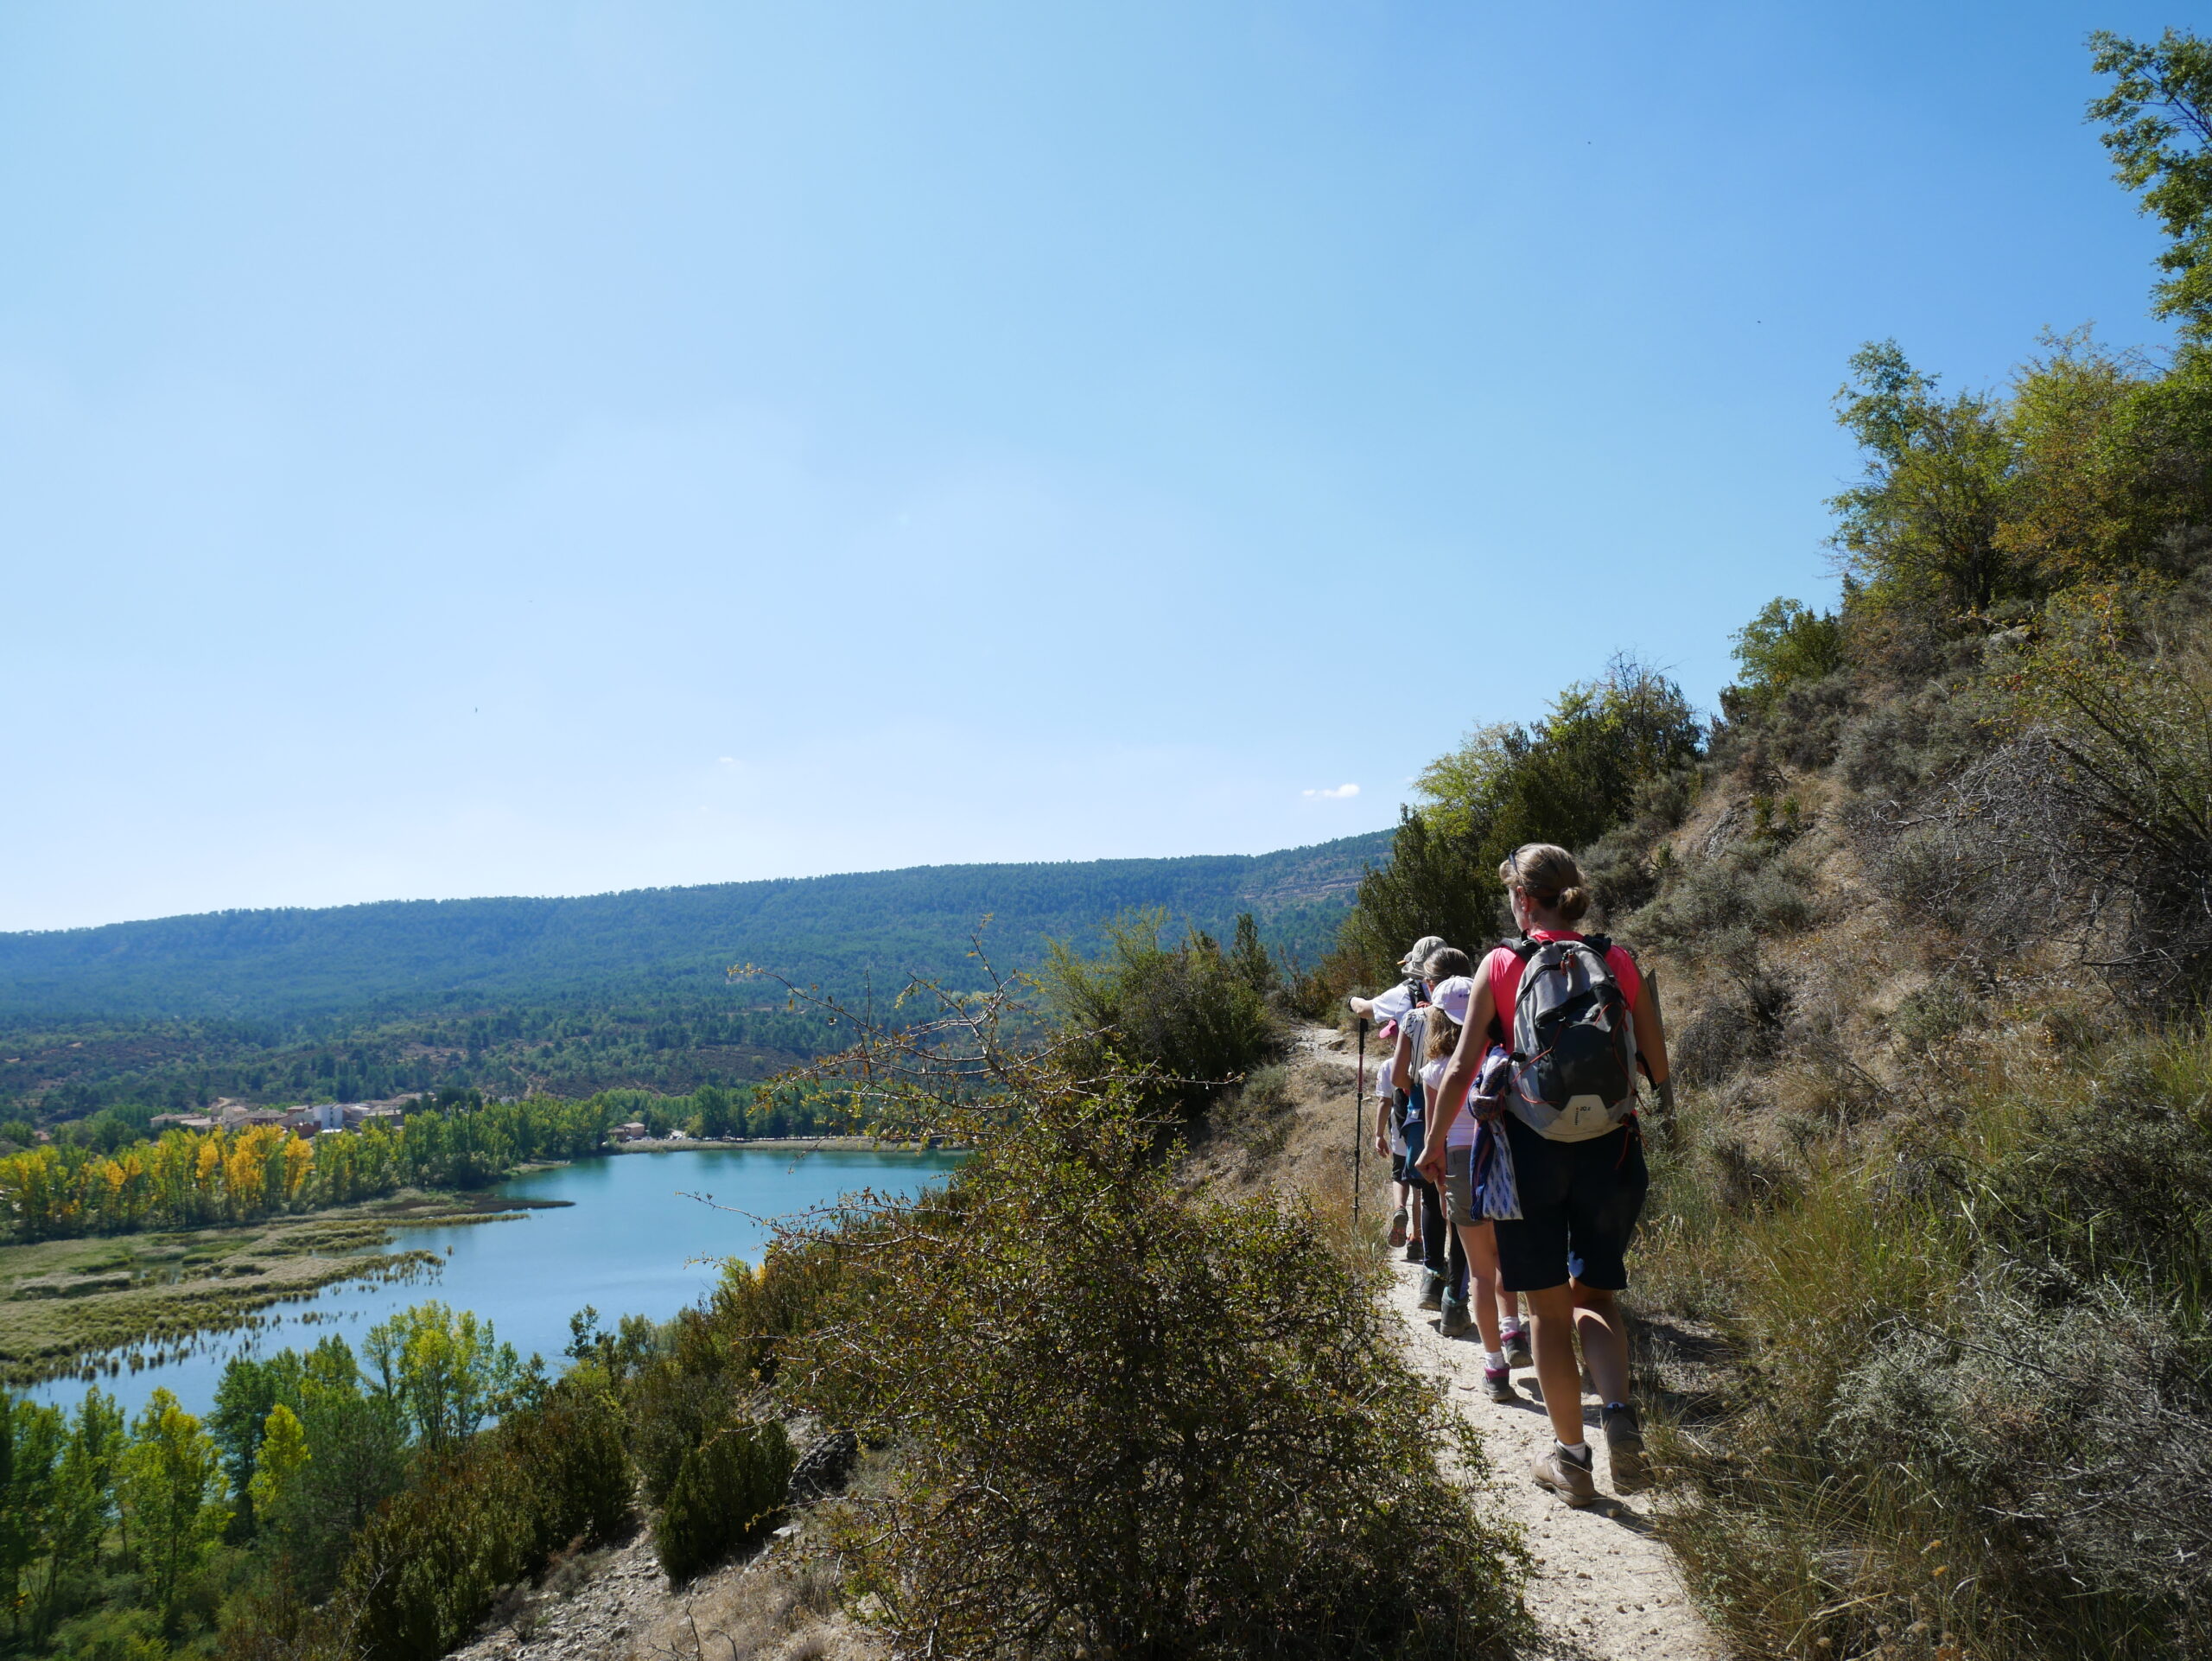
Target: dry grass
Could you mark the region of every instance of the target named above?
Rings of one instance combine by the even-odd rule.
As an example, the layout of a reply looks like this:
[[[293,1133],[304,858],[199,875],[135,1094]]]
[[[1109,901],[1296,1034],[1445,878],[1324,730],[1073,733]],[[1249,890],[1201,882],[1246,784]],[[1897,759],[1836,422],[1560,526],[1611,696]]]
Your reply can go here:
[[[841,1611],[838,1596],[839,1574],[835,1562],[817,1554],[786,1548],[702,1579],[666,1613],[632,1640],[626,1661],[879,1661],[888,1652],[879,1637]]]
[[[1831,814],[1792,846],[1821,892],[1815,926],[1759,937],[1760,963],[1789,993],[1782,1028],[1683,1098],[1678,1120],[1651,1138],[1655,1184],[1636,1268],[1657,1453],[1672,1487],[1664,1527],[1708,1608],[1747,1655],[1883,1657],[1883,1661],[2174,1654],[2202,1638],[2194,1573],[2175,1563],[2200,1524],[2185,1459],[2139,1458],[2125,1485],[2085,1505],[2058,1497],[2108,1469],[2112,1448],[2159,1447],[2194,1397],[2162,1384],[2160,1355],[2202,1352],[2207,1288],[2202,1236],[2145,1216],[2198,1202],[2153,1193],[2158,1153],[2135,1147],[2160,1123],[2186,1142],[2174,1115],[2212,1130],[2212,1047],[2194,1030],[2136,1043],[2120,1036],[2109,997],[2065,978],[2050,952],[2024,952],[1995,984],[1967,942],[1896,906],[1862,875],[1853,842]],[[1664,960],[1675,1028],[1743,996],[1740,978],[1691,939]],[[1676,839],[1686,859],[1721,853],[1740,832],[1740,804],[1715,791]],[[1694,1367],[1662,1340],[1688,1329],[1708,1340]],[[2156,1581],[2141,1571],[2162,1550],[2174,1569]],[[2054,1138],[2080,1142],[2079,1155],[2053,1156]],[[2131,1567],[2120,1539],[2143,1541]],[[2139,1200],[2127,1181],[2153,1173]]]

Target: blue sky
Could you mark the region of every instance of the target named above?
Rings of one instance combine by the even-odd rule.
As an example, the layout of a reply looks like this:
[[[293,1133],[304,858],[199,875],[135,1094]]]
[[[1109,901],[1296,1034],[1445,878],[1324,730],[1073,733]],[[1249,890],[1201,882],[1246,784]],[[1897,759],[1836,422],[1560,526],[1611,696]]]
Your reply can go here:
[[[1827,405],[1854,347],[1888,334],[1954,385],[1995,381],[2050,327],[2157,347],[2145,303],[2157,244],[2082,123],[2091,28],[2146,35],[2187,17],[2138,4],[960,3],[99,3],[0,8],[0,619],[2,928],[49,927],[229,907],[623,888],[947,862],[1264,850],[1388,825],[1418,767],[1480,721],[1528,718],[1624,647],[1669,665],[1703,704],[1727,680],[1729,633],[1773,595],[1828,597],[1823,502],[1857,465]]]

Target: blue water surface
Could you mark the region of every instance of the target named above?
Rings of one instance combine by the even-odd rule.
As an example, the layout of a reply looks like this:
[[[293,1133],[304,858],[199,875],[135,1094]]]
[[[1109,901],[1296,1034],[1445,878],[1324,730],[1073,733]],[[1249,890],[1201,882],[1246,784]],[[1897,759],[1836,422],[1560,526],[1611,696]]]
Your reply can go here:
[[[171,1390],[195,1414],[207,1411],[223,1367],[232,1354],[308,1347],[335,1331],[359,1349],[361,1333],[399,1308],[432,1298],[479,1313],[525,1357],[536,1352],[555,1363],[569,1340],[569,1316],[587,1304],[596,1308],[608,1329],[624,1314],[664,1321],[698,1299],[715,1283],[721,1260],[734,1256],[756,1262],[769,1235],[768,1219],[805,1212],[861,1188],[907,1197],[957,1165],[957,1154],[737,1149],[634,1153],[587,1160],[513,1178],[497,1193],[574,1203],[469,1225],[398,1230],[390,1250],[424,1249],[440,1256],[443,1268],[411,1284],[341,1283],[304,1302],[276,1306],[274,1324],[259,1331],[209,1335],[183,1359],[98,1381],[134,1412],[157,1386]],[[73,1377],[30,1390],[35,1398],[73,1407],[87,1386]]]

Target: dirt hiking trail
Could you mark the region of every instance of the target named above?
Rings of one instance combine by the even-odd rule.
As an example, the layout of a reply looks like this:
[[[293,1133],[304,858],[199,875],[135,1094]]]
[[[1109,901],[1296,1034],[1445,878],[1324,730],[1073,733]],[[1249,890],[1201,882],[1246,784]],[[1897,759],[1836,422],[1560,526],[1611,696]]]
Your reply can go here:
[[[1422,1270],[1415,1264],[1399,1263],[1391,1301],[1406,1323],[1415,1364],[1447,1384],[1454,1405],[1478,1432],[1494,1467],[1487,1486],[1493,1506],[1523,1526],[1535,1565],[1526,1592],[1528,1606],[1542,1626],[1550,1654],[1592,1661],[1721,1661],[1727,1652],[1689,1602],[1672,1556],[1650,1531],[1650,1494],[1618,1495],[1611,1480],[1595,1398],[1585,1397],[1584,1407],[1600,1496],[1596,1505],[1575,1511],[1530,1480],[1529,1466],[1551,1444],[1552,1435],[1533,1368],[1514,1373],[1518,1405],[1492,1403],[1483,1391],[1483,1351],[1474,1336],[1448,1340],[1440,1336],[1438,1314],[1417,1308]]]
[[[1531,1480],[1529,1467],[1551,1440],[1533,1368],[1514,1373],[1518,1406],[1491,1403],[1482,1391],[1482,1349],[1473,1333],[1449,1341],[1440,1335],[1439,1314],[1417,1308],[1421,1270],[1394,1256],[1392,1302],[1404,1321],[1408,1349],[1418,1365],[1446,1384],[1454,1405],[1479,1434],[1494,1469],[1488,1484],[1491,1503],[1524,1527],[1535,1564],[1526,1597],[1545,1632],[1546,1653],[1571,1661],[1724,1661],[1729,1649],[1689,1602],[1675,1559],[1651,1531],[1653,1494],[1617,1495],[1611,1481],[1594,1397],[1583,1401],[1601,1499],[1579,1512]],[[1240,1113],[1192,1152],[1192,1175],[1230,1193],[1302,1187],[1337,1205],[1350,1199],[1355,1046],[1333,1028],[1301,1028],[1273,1108]],[[1363,1148],[1359,1184],[1363,1217],[1387,1221],[1390,1211],[1388,1161],[1374,1158],[1371,1140]],[[1365,1057],[1370,1074],[1387,1052],[1370,1037]]]

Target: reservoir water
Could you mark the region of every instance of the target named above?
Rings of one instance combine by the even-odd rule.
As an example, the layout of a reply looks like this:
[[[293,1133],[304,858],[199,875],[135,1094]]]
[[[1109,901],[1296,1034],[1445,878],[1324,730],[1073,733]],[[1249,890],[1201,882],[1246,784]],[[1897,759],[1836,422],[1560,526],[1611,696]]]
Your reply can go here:
[[[233,1353],[308,1347],[335,1331],[359,1350],[365,1329],[409,1305],[433,1299],[486,1316],[523,1357],[540,1352],[557,1369],[573,1314],[588,1303],[608,1329],[625,1314],[664,1321],[700,1298],[715,1282],[721,1259],[734,1256],[756,1263],[770,1234],[769,1219],[805,1212],[861,1188],[906,1197],[956,1167],[959,1155],[783,1149],[664,1151],[601,1157],[519,1176],[499,1187],[501,1194],[574,1203],[467,1225],[398,1230],[390,1250],[426,1249],[442,1259],[442,1269],[411,1284],[341,1283],[304,1302],[276,1306],[276,1324],[258,1331],[214,1335],[185,1359],[98,1381],[133,1413],[157,1386],[170,1389],[193,1413],[207,1411],[224,1365]],[[73,1377],[32,1388],[31,1397],[66,1407],[79,1402],[87,1385]],[[712,1206],[685,1194],[710,1195]]]

